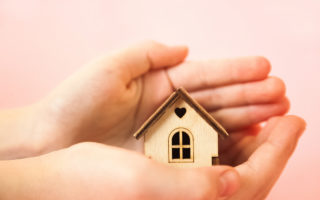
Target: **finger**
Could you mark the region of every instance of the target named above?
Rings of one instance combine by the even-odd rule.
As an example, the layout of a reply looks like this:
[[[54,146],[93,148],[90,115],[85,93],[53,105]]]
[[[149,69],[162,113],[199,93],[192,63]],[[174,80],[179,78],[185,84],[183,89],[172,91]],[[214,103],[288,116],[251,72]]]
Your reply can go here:
[[[241,107],[227,108],[216,111],[211,113],[214,118],[218,121],[229,131],[233,131],[243,129],[250,126],[264,121],[273,116],[282,115],[288,111],[289,107],[289,102],[287,98],[283,98],[277,102],[269,104],[253,105],[245,106]]]
[[[241,106],[252,104],[262,104],[274,102],[285,96],[285,86],[282,80],[276,77],[270,77],[261,81],[246,83],[227,86],[211,89],[194,92],[190,94],[202,105],[208,110],[214,110],[222,108],[230,107]]]
[[[175,67],[167,69],[168,75],[173,85],[177,88],[182,86],[189,91],[193,91],[201,89],[209,88],[231,84],[249,82],[253,81],[262,80],[266,78],[269,72],[271,67],[269,61],[263,57],[244,57],[242,58],[230,59],[216,60],[212,61],[192,62],[185,62]]]
[[[148,41],[143,43],[142,43],[120,51],[113,54],[112,56],[104,57],[97,61],[95,65],[99,67],[106,68],[106,71],[111,72],[119,76],[123,80],[127,83],[136,78],[142,75],[152,69],[156,69],[175,65],[183,61],[187,55],[189,49],[185,46],[174,46],[170,47],[153,41]]]
[[[247,162],[237,167],[236,167],[240,174],[242,181],[241,187],[246,189],[244,193],[240,190],[233,198],[236,199],[240,199],[245,197],[245,199],[263,199],[268,193],[275,182],[278,178],[295,148],[298,140],[305,127],[305,122],[301,118],[294,116],[286,116],[284,117],[280,117],[270,120],[266,128],[268,136],[266,140],[252,155]]]

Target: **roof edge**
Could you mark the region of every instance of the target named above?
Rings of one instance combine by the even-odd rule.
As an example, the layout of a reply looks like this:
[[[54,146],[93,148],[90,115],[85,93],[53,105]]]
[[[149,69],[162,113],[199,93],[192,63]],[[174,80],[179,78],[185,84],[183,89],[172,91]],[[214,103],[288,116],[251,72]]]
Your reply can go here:
[[[141,126],[133,135],[136,139],[140,139],[149,127],[155,123],[164,113],[165,110],[171,105],[177,101],[179,97],[180,97],[194,109],[211,127],[215,129],[222,138],[225,138],[229,136],[229,135],[226,130],[222,127],[222,125],[213,118],[201,105],[192,98],[184,88],[180,87],[166,99],[166,100]]]
[[[176,101],[179,96],[176,90],[175,92],[171,94],[161,106],[155,111],[154,112],[141,126],[134,134],[133,136],[137,139],[139,139],[143,134],[149,126],[150,126],[162,116],[163,111],[173,103]]]
[[[182,94],[181,97],[192,107],[193,107],[196,112],[211,126],[224,138],[228,137],[229,136],[228,132],[224,129],[222,125],[213,118],[200,104],[192,98],[184,88],[180,87],[177,91],[178,93]]]

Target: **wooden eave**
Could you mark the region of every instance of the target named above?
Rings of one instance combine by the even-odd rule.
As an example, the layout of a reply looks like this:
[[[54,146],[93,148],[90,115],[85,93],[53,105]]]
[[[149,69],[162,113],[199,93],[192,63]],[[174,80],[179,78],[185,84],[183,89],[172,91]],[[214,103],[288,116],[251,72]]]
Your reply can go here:
[[[219,122],[216,121],[205,109],[190,96],[184,88],[178,88],[174,93],[170,95],[170,96],[145,122],[134,134],[133,136],[137,139],[138,139],[146,133],[149,127],[150,127],[158,121],[165,112],[167,108],[168,108],[173,104],[180,98],[181,98],[201,116],[212,128],[216,130],[221,137],[224,138],[228,137],[229,135]]]

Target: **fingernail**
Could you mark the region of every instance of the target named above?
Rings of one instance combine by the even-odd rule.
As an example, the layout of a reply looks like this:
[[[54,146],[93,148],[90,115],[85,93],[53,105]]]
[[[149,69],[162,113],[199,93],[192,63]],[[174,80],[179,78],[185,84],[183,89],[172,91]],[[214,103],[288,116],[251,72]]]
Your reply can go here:
[[[229,196],[235,192],[239,186],[239,177],[237,173],[233,170],[228,170],[221,174],[221,175],[219,178],[220,183],[219,196],[220,197],[224,197]]]

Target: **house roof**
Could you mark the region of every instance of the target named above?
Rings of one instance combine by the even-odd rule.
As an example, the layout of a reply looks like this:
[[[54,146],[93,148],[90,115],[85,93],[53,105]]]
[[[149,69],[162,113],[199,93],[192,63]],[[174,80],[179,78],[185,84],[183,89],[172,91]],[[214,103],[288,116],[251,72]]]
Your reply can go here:
[[[158,108],[140,128],[135,132],[133,136],[137,139],[138,139],[146,133],[149,127],[150,127],[158,121],[165,112],[167,108],[168,108],[173,104],[179,99],[181,98],[182,99],[198,113],[210,126],[217,131],[222,138],[225,138],[229,136],[229,135],[226,130],[222,127],[222,125],[215,120],[205,109],[190,96],[184,88],[179,88],[173,93],[172,93],[170,97]]]

